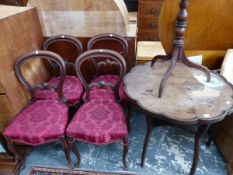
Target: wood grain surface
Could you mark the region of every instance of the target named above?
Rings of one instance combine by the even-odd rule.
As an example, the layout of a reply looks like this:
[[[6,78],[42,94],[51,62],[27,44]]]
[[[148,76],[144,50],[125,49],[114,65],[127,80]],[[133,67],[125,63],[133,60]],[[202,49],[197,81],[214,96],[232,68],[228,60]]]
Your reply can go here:
[[[120,34],[124,36],[128,36],[127,35],[129,24],[129,20],[128,13],[127,9],[123,0],[103,0],[99,1],[93,0],[68,0],[64,1],[50,0],[29,0],[28,5],[29,6],[37,7],[43,31],[44,36],[51,36],[60,34],[64,34],[71,35],[79,37],[88,37],[93,36],[97,34],[110,32]]]
[[[188,10],[188,20],[187,29],[185,37],[185,50],[226,50],[229,48],[233,48],[233,36],[232,32],[233,24],[233,17],[232,13],[233,5],[233,0],[205,0],[207,1],[199,0],[190,0]],[[174,35],[175,27],[176,16],[178,11],[179,5],[179,0],[164,0],[164,4],[160,13],[159,26],[159,33],[160,39],[167,53],[171,53],[172,47],[172,40]]]
[[[41,48],[42,44],[44,40],[40,26],[38,16],[35,8],[22,7],[6,6],[0,6],[0,45],[0,84],[1,89],[0,102],[1,105],[0,110],[1,115],[0,118],[0,124],[1,122],[0,130],[2,131],[14,117],[21,110],[27,105],[29,97],[27,92],[21,85],[18,81],[15,75],[14,68],[15,61],[21,56],[26,53]],[[32,83],[38,83],[47,79],[49,75],[44,66],[43,62],[37,60],[33,60],[32,62],[25,64],[22,71],[28,80]]]
[[[206,77],[203,72],[189,68],[180,63],[176,63],[174,70],[167,83],[162,98],[158,98],[158,90],[161,79],[169,64],[169,62],[157,61],[153,68],[150,67],[150,62],[146,63],[147,64],[137,66],[128,73],[124,79],[126,94],[144,110],[154,114],[158,114],[172,120],[192,124],[200,122],[212,121],[223,119],[227,113],[223,112],[233,108],[233,102],[232,95],[233,93],[232,88],[223,78],[216,74],[211,73],[211,83],[206,82]]]

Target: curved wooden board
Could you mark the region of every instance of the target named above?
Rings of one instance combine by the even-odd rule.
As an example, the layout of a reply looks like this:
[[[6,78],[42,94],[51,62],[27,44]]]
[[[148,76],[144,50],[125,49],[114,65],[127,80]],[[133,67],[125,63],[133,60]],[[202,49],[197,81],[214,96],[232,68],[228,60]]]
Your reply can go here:
[[[229,48],[233,48],[233,31],[232,33],[233,25],[233,16],[232,12],[233,6],[233,0],[189,0],[188,15],[188,21],[187,28],[185,36],[185,50],[226,50]],[[172,42],[174,34],[176,18],[179,6],[179,0],[164,0],[164,3],[160,13],[159,26],[159,36],[162,43],[167,53],[171,53],[172,49]]]
[[[37,7],[38,12],[44,36],[48,36],[47,37],[61,34],[72,35],[78,37],[91,37],[97,34],[104,33],[116,33],[127,37],[127,30],[129,20],[128,13],[126,6],[123,0],[103,0],[99,1],[95,0],[67,0],[63,1],[51,0],[29,0],[27,5],[30,6]]]

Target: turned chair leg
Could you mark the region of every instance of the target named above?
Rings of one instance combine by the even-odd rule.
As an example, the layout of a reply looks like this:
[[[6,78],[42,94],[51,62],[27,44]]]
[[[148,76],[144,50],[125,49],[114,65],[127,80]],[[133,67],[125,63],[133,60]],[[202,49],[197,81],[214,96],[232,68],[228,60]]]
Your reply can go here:
[[[124,169],[127,169],[128,167],[126,157],[127,157],[128,149],[128,138],[126,137],[127,138],[123,138],[123,163]]]
[[[66,157],[67,163],[68,161],[69,168],[73,169],[72,161],[70,155],[70,144],[68,144],[66,138],[65,137],[61,137],[60,139],[59,137],[59,142],[60,142]]]

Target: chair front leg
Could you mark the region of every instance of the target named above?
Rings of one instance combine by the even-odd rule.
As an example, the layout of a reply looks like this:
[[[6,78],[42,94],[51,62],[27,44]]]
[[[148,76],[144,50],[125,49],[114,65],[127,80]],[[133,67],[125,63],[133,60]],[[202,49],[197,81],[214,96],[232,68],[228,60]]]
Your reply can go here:
[[[129,138],[125,137],[123,139],[123,164],[125,169],[129,168],[128,167],[126,157],[127,157],[128,149],[128,139]]]
[[[77,167],[81,166],[80,165],[81,159],[77,146],[76,146],[74,141],[73,138],[69,137],[68,139],[68,143],[70,146],[71,150],[75,155],[77,159]]]
[[[25,167],[25,161],[23,155],[21,155],[19,151],[16,150],[13,140],[9,137],[5,137],[6,142],[8,150],[12,153],[14,154],[14,158],[20,161],[21,163],[21,169],[24,169]]]
[[[69,145],[65,137],[61,137],[57,140],[60,142],[66,157],[67,163],[68,161],[69,168],[73,169],[73,166],[72,161],[70,155],[70,143]]]
[[[6,142],[8,150],[12,153],[13,153],[15,158],[21,161],[22,165],[24,164],[24,160],[23,156],[19,153],[20,152],[16,150],[13,140],[9,137],[5,137]]]

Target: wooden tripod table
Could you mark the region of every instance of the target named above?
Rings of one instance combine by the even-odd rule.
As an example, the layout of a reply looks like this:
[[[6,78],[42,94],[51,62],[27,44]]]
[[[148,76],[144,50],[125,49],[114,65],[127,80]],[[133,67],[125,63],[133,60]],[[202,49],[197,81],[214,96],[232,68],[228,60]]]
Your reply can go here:
[[[150,62],[135,67],[124,77],[125,91],[130,100],[140,109],[146,113],[147,125],[147,131],[141,158],[141,166],[143,166],[146,154],[148,144],[153,127],[153,122],[158,123],[165,122],[168,124],[176,125],[184,128],[191,125],[197,125],[198,127],[197,131],[192,131],[195,135],[194,155],[191,169],[189,175],[194,174],[199,159],[200,145],[200,137],[207,131],[211,124],[221,121],[229,114],[233,112],[233,87],[219,74],[211,72],[211,81],[207,83],[205,73],[199,70],[190,68],[179,62],[177,62],[164,90],[162,98],[158,98],[159,84],[165,72],[170,64],[170,61],[164,61],[158,60],[152,68]]]

